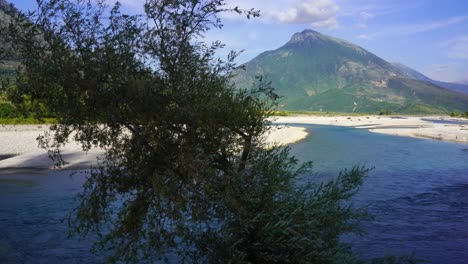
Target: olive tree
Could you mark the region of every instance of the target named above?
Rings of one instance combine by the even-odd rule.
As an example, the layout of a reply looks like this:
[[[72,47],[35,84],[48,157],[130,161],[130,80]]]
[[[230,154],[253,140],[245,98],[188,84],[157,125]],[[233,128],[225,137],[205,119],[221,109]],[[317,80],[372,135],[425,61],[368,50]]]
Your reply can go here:
[[[18,102],[23,98],[39,102],[57,117],[57,122],[40,140],[43,147],[50,149],[60,164],[60,148],[72,139],[80,143],[85,151],[96,146],[106,151],[98,166],[91,171],[79,195],[77,208],[69,215],[70,234],[75,235],[97,234],[96,248],[108,253],[108,261],[141,262],[176,254],[178,261],[220,263],[349,263],[357,261],[349,245],[340,241],[341,234],[355,231],[359,220],[365,215],[363,211],[353,209],[348,201],[356,192],[367,172],[363,167],[345,171],[329,183],[300,182],[298,178],[308,174],[312,163],[299,164],[286,148],[266,144],[265,134],[271,126],[270,116],[275,108],[277,97],[269,83],[259,78],[255,89],[239,89],[232,84],[237,53],[231,52],[225,61],[217,59],[216,51],[224,45],[218,42],[207,44],[202,41],[207,30],[223,27],[219,15],[224,12],[234,12],[251,18],[259,15],[259,11],[227,8],[224,0],[146,0],[143,15],[124,15],[118,3],[109,8],[103,1],[79,0],[40,1],[37,11],[26,15],[12,15],[15,19],[9,25],[9,40],[16,45],[21,55],[22,63],[17,82]]]

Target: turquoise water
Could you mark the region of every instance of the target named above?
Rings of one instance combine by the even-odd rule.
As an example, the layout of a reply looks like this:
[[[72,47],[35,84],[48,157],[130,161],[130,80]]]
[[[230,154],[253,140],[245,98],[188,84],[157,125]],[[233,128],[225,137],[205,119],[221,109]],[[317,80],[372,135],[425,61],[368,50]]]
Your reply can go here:
[[[429,259],[434,263],[468,263],[468,144],[459,144],[430,140],[391,136],[372,133],[364,130],[340,127],[316,126],[307,126],[311,135],[307,139],[292,146],[293,153],[302,160],[314,160],[316,174],[307,176],[323,180],[334,176],[343,168],[358,164],[374,167],[354,201],[356,205],[368,206],[370,211],[376,218],[372,221],[364,222],[363,227],[367,236],[346,238],[355,242],[355,249],[367,258],[377,257],[388,254],[410,254],[414,250],[419,258]]]
[[[328,179],[334,176],[343,168],[358,164],[374,167],[356,199],[354,204],[367,206],[376,219],[362,223],[364,228],[368,234],[361,237],[345,237],[356,244],[354,249],[366,258],[378,257],[387,254],[400,254],[411,253],[414,249],[418,257],[430,259],[435,263],[467,263],[468,256],[468,145],[428,140],[399,137],[370,133],[365,130],[349,128],[307,125],[310,135],[307,139],[291,146],[293,152],[300,160],[314,160],[314,175],[304,175],[318,181]],[[83,240],[67,239],[66,214],[75,204],[73,199],[84,180],[83,174],[69,177],[70,171],[1,171],[0,179],[0,263],[102,263],[102,256],[89,254],[91,238]]]

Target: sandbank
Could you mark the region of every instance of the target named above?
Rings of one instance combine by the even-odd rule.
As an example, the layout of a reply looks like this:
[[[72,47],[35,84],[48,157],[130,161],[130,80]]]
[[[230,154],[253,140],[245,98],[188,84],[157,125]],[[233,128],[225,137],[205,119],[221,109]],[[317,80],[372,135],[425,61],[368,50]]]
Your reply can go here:
[[[421,138],[455,142],[468,144],[468,120],[443,116],[345,116],[321,116],[300,115],[296,116],[274,117],[274,124],[287,124],[295,126],[277,125],[267,135],[267,142],[285,145],[299,141],[307,137],[308,131],[300,124],[309,124],[343,126],[369,130],[371,132],[400,136]],[[36,138],[49,129],[47,125],[0,125],[0,169],[49,169],[54,168],[54,161],[50,159],[47,151],[39,147]],[[103,150],[93,149],[87,152],[83,151],[79,144],[72,142],[63,148],[62,153],[65,161],[70,162],[62,168],[87,168],[97,165],[97,158],[103,154]]]
[[[51,169],[55,167],[55,162],[51,159],[46,151],[38,146],[37,137],[49,129],[47,125],[0,125],[0,170],[23,169],[30,169],[34,170],[41,169]],[[75,142],[71,142],[62,149],[62,158],[69,163],[62,167],[62,169],[74,169],[89,168],[97,165],[97,158],[105,152],[97,148],[86,152],[82,150],[80,145]],[[275,126],[267,136],[267,142],[284,145],[299,141],[307,136],[307,132],[305,128],[284,126]]]

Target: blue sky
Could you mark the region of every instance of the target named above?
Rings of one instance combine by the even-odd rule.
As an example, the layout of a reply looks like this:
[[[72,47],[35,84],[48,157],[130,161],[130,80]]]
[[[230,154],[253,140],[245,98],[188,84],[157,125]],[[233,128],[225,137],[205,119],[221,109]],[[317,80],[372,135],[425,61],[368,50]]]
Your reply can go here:
[[[219,40],[227,45],[220,55],[227,54],[229,50],[245,50],[239,58],[238,63],[246,62],[262,52],[278,48],[287,42],[293,34],[308,28],[355,43],[389,61],[402,63],[423,73],[436,80],[449,81],[468,80],[468,1],[462,0],[225,0],[228,6],[238,6],[246,9],[255,8],[261,10],[262,17],[248,20],[233,14],[223,15],[224,29],[211,31],[206,37],[208,41]],[[120,0],[125,9],[132,13],[140,11],[144,0]],[[21,10],[33,8],[35,1],[11,0]]]

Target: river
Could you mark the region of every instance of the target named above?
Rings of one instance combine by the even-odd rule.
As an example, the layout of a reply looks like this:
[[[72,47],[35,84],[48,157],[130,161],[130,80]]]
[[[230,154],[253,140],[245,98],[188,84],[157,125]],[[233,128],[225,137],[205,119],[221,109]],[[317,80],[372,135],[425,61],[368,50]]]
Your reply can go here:
[[[338,174],[340,170],[358,164],[374,168],[358,194],[353,201],[356,206],[367,206],[376,219],[362,223],[363,229],[368,233],[362,236],[348,236],[343,238],[354,243],[354,250],[367,259],[388,254],[409,254],[414,251],[417,257],[430,260],[434,263],[466,263],[468,259],[468,187],[468,145],[421,139],[399,137],[371,133],[365,130],[341,127],[306,125],[299,126],[306,126],[310,133],[308,138],[291,146],[293,154],[301,160],[312,160],[314,164],[314,174],[303,176],[316,181],[326,180]],[[89,253],[92,237],[81,240],[75,238],[67,239],[66,213],[75,205],[74,197],[84,180],[84,175],[69,176],[70,171],[12,171],[0,171],[0,263],[102,263],[102,256]]]

